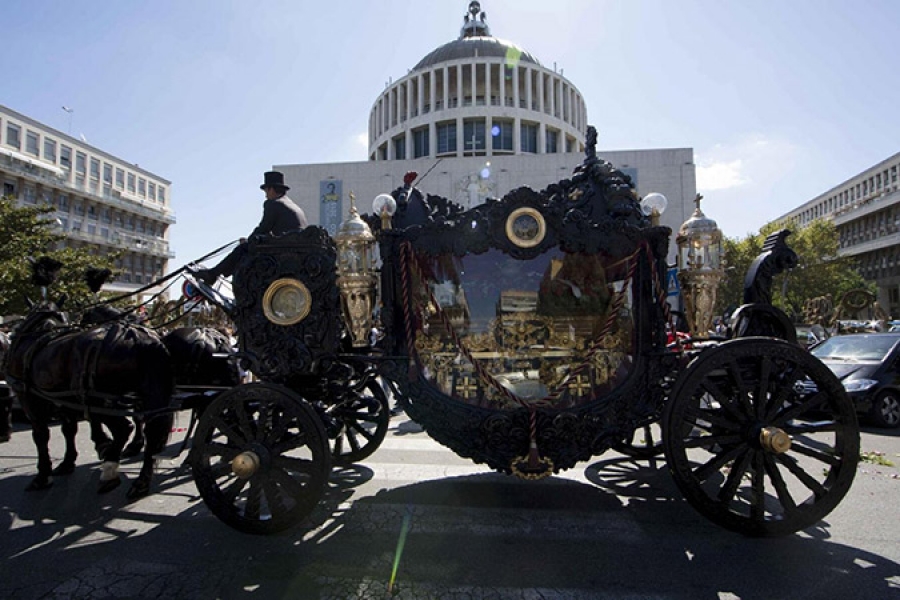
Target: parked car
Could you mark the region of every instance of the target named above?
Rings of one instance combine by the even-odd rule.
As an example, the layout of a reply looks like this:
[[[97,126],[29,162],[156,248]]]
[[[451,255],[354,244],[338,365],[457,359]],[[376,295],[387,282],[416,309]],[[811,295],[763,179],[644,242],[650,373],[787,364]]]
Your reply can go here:
[[[840,378],[846,390],[861,414],[869,418],[876,426],[890,428],[900,427],[900,332],[888,333],[859,333],[833,336],[811,348],[810,352],[821,360]]]

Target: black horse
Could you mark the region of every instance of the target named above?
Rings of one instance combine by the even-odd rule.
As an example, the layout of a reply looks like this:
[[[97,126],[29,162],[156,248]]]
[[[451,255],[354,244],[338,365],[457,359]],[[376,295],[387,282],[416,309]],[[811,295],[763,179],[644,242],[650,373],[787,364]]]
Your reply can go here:
[[[90,413],[101,421],[113,434],[112,443],[104,449],[100,493],[110,491],[119,485],[118,463],[132,428],[124,414],[133,412],[144,416],[147,440],[141,471],[128,493],[130,500],[148,494],[153,472],[153,455],[163,450],[167,442],[173,419],[170,404],[175,386],[170,356],[159,336],[153,331],[139,325],[119,320],[87,327],[69,326],[65,316],[54,302],[35,305],[14,332],[5,363],[7,378],[32,423],[32,435],[38,454],[38,473],[27,488],[31,490],[43,489],[52,485],[52,475],[72,471],[76,455],[73,442],[57,470],[53,470],[49,453],[49,424],[57,404],[64,403]],[[75,419],[66,419],[62,422],[63,434],[74,439]]]
[[[173,330],[165,335],[162,339],[171,356],[178,392],[188,393],[195,391],[201,393],[218,388],[231,388],[241,383],[241,374],[235,360],[229,358],[235,351],[229,337],[217,329],[209,327],[182,327]],[[144,442],[143,427],[141,421],[135,421],[135,432],[130,443],[124,449],[123,456],[127,457],[138,454]],[[201,411],[205,403],[195,405]]]

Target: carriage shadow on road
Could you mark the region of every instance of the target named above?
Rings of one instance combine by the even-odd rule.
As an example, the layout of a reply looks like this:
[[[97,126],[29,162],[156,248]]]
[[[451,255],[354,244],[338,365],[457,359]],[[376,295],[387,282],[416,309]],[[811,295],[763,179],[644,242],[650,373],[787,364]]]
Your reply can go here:
[[[557,476],[533,483],[490,473],[423,481],[366,495],[357,491],[378,476],[363,464],[334,470],[325,499],[305,524],[276,536],[256,537],[233,531],[213,517],[197,496],[188,469],[174,461],[159,465],[152,495],[133,504],[124,503],[125,484],[108,496],[96,495],[96,463],[81,464],[73,476],[57,479],[53,488],[38,494],[22,491],[33,474],[33,458],[4,455],[3,465],[9,469],[0,479],[0,531],[6,575],[0,575],[0,595],[25,598],[95,596],[223,598],[382,598],[395,566],[398,598],[461,594],[519,598],[521,590],[538,589],[546,598],[585,598],[648,597],[718,599],[728,594],[741,599],[798,596],[809,598],[856,597],[887,598],[900,580],[900,565],[872,553],[827,539],[828,525],[781,539],[748,539],[711,525],[682,499],[663,462],[616,458],[591,463],[583,470],[589,484]],[[125,475],[135,477],[138,467],[126,464]]]

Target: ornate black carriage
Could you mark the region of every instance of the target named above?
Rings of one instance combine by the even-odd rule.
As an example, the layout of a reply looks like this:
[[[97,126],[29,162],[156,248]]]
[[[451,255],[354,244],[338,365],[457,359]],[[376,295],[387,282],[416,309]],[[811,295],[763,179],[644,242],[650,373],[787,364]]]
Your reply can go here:
[[[856,415],[839,381],[816,359],[788,339],[783,323],[764,302],[744,307],[740,328],[744,337],[684,345],[669,343],[670,316],[663,284],[670,229],[650,224],[629,178],[589,150],[571,177],[537,192],[524,187],[468,210],[407,185],[394,191],[382,214],[360,218],[354,209],[337,242],[316,226],[275,239],[253,239],[234,277],[235,311],[243,361],[260,380],[225,392],[206,410],[194,438],[191,462],[200,493],[215,514],[238,529],[259,534],[281,530],[305,518],[321,498],[333,461],[353,462],[371,455],[386,434],[390,395],[435,439],[461,456],[523,478],[538,479],[632,442],[636,431],[659,422],[668,466],[686,499],[713,522],[748,535],[783,535],[812,525],[833,509],[850,487],[859,455]],[[380,257],[377,280],[368,280],[373,264],[358,244],[376,240]]]

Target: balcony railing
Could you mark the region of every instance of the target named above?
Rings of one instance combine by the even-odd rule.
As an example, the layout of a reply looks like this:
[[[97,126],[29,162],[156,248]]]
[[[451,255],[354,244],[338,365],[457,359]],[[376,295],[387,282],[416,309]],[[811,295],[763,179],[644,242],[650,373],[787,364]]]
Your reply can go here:
[[[79,184],[40,168],[40,165],[26,164],[7,156],[0,155],[0,165],[4,169],[22,176],[30,180],[58,188],[62,188],[80,192],[104,203],[132,213],[173,224],[176,222],[174,212],[163,208],[155,209],[142,206],[139,199],[130,200],[103,193],[96,184]]]

